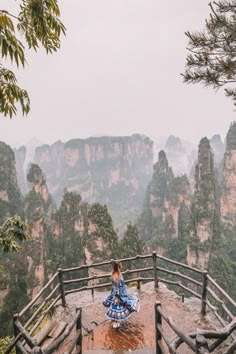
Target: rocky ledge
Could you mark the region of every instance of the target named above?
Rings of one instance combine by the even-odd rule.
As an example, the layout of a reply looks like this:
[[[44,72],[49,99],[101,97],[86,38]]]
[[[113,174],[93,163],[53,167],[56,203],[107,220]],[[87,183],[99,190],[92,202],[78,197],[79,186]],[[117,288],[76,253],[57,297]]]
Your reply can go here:
[[[101,303],[102,299],[109,294],[109,291],[95,292],[93,297],[90,291],[68,295],[67,300],[68,307],[64,312],[60,307],[57,312],[57,316],[61,319],[66,320],[74,315],[76,307],[82,307],[83,343],[83,352],[91,353],[95,351],[98,353],[108,353],[151,352],[155,347],[155,337],[154,322],[155,318],[154,305],[156,301],[160,301],[165,312],[172,319],[182,332],[187,334],[200,329],[209,329],[216,330],[222,327],[209,311],[205,318],[200,315],[200,300],[193,298],[186,298],[182,304],[182,297],[177,295],[174,291],[169,290],[164,284],[160,284],[158,290],[155,291],[153,282],[142,285],[139,291],[134,286],[127,289],[132,293],[136,294],[140,299],[141,308],[138,314],[134,314],[126,321],[121,323],[121,327],[117,329],[113,328],[110,321],[106,319],[105,314],[106,310]],[[170,339],[175,337],[174,333],[167,324],[163,320],[163,326]],[[181,349],[182,354],[190,353],[190,349],[182,344]],[[214,352],[218,354],[223,353],[225,348],[222,348]],[[72,340],[69,337],[65,346]]]

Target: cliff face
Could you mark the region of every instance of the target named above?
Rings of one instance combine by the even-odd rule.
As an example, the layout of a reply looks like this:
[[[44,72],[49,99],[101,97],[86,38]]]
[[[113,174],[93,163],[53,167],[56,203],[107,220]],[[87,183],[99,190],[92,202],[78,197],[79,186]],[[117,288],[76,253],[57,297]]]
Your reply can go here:
[[[21,213],[21,198],[20,191],[17,185],[16,169],[15,164],[15,158],[14,153],[10,146],[4,143],[5,142],[0,142],[0,220],[2,220],[8,216],[12,216],[17,213]]]
[[[26,147],[24,146],[19,147],[21,148],[15,149],[14,148],[14,152],[16,164],[17,179],[17,183],[22,194],[25,195],[27,190],[26,186],[25,171],[26,153]]]
[[[26,195],[24,203],[24,209],[26,220],[30,226],[30,233],[32,240],[26,244],[24,252],[25,252],[28,264],[28,272],[31,273],[31,278],[35,280],[30,283],[29,287],[33,292],[33,296],[42,286],[45,279],[45,269],[46,247],[46,241],[48,225],[48,220],[53,210],[52,198],[49,194],[45,178],[41,169],[37,164],[31,164],[27,176],[28,183],[31,183],[32,187],[31,191]]]
[[[214,160],[216,165],[218,165],[223,162],[222,161],[224,156],[225,148],[225,146],[221,139],[221,136],[218,134],[217,134],[213,136],[212,137],[210,140],[210,144],[212,148],[214,155]]]
[[[236,124],[234,121],[231,125],[226,138],[226,149],[224,157],[223,176],[223,188],[221,198],[221,211],[222,221],[228,223],[232,225],[236,225]]]
[[[143,211],[139,220],[140,236],[156,247],[159,253],[165,253],[174,239],[179,237],[179,217],[186,215],[190,204],[190,186],[186,176],[174,177],[171,167],[169,167],[165,152],[160,150],[158,162],[154,166],[154,170],[152,180],[148,187],[145,201]]]
[[[17,313],[17,301],[20,306],[27,300],[27,289],[25,280],[27,273],[26,269],[23,264],[25,264],[21,257],[18,257],[18,254],[1,254],[0,261],[0,304],[5,299],[4,306],[1,306],[0,320],[1,326],[0,330],[1,334],[0,335],[8,332],[9,327],[12,327],[10,320],[13,311]],[[14,151],[6,144],[0,141],[0,225],[7,218],[15,215],[16,213],[22,216],[23,214],[23,205],[19,189],[17,185]],[[21,298],[17,300],[17,296],[21,296]]]
[[[65,187],[69,191],[77,191],[81,195],[82,199],[91,202],[97,202],[106,203],[117,225],[120,225],[120,220],[125,217],[127,211],[129,210],[128,221],[134,219],[139,214],[141,207],[146,187],[151,178],[152,164],[152,142],[148,138],[138,135],[134,135],[129,137],[111,137],[91,138],[83,140],[77,139],[69,141],[65,144],[60,142],[56,143],[51,146],[45,145],[36,149],[35,156],[35,161],[46,172],[49,189],[57,201],[61,199]]]
[[[195,169],[195,190],[191,205],[191,212],[190,235],[188,246],[187,262],[191,265],[196,265],[202,268],[207,268],[208,264],[210,246],[215,236],[218,210],[218,204],[216,190],[216,180],[214,166],[213,153],[208,138],[204,138],[200,141],[198,153],[198,162]]]
[[[35,153],[34,160],[42,169],[47,177],[47,182],[49,189],[53,195],[59,191],[63,190],[63,186],[61,186],[63,181],[64,161],[64,144],[59,141],[50,146],[48,145],[44,145],[35,148]]]
[[[52,216],[51,221],[52,228],[51,237],[49,238],[47,247],[48,251],[47,258],[50,262],[47,262],[47,272],[53,272],[59,267],[74,267],[85,263],[89,265],[95,262],[101,262],[104,258],[104,254],[110,258],[115,258],[118,244],[118,239],[114,229],[112,219],[108,212],[107,207],[97,203],[90,205],[81,201],[81,197],[75,192],[71,192],[65,191],[60,207]],[[91,267],[88,274],[93,275],[96,273]]]

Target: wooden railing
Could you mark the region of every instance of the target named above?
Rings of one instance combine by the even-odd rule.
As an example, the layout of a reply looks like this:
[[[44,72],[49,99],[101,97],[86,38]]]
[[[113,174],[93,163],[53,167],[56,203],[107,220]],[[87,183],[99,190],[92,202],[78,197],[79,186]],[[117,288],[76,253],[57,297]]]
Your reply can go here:
[[[68,345],[67,351],[63,354],[71,354],[76,347],[76,354],[82,354],[82,309],[78,308],[74,317],[71,322],[67,325],[61,335],[50,344],[46,349],[42,350],[40,346],[42,342],[39,342],[32,337],[24,328],[19,321],[19,315],[15,316],[14,321],[14,327],[16,335],[15,339],[8,348],[5,352],[5,354],[10,354],[14,347],[16,348],[16,353],[20,353],[27,354],[30,349],[30,353],[35,354],[50,354],[54,353],[57,349],[64,341],[75,327],[76,333],[74,337],[71,341],[69,347]],[[25,342],[24,344],[19,341],[24,338]],[[29,347],[26,349],[24,345],[25,343]],[[44,337],[42,337],[43,342]]]
[[[217,331],[211,330],[199,330],[195,332],[188,334],[183,333],[176,325],[173,321],[163,310],[160,302],[156,302],[155,307],[155,317],[156,339],[156,354],[164,354],[169,353],[174,354],[178,354],[177,350],[181,344],[185,343],[191,351],[191,352],[199,354],[207,354],[212,352],[220,346],[236,329],[236,317],[234,320],[221,330]],[[166,332],[163,328],[162,324],[163,320],[168,324],[171,329],[175,332],[177,336],[172,340],[170,340]],[[234,354],[236,347],[236,340],[230,344],[224,354]],[[211,344],[208,344],[207,339],[211,339]],[[163,344],[163,340],[165,342],[168,352]]]
[[[135,269],[127,269],[121,273],[126,277],[131,275],[131,278],[124,280],[126,284],[136,282],[138,290],[144,282],[154,281],[154,288],[157,289],[160,281],[174,287],[178,287],[185,294],[193,295],[201,301],[200,308],[201,314],[205,316],[207,307],[212,311],[224,328],[229,322],[234,320],[236,315],[236,304],[232,298],[210,277],[206,271],[202,271],[184,264],[159,255],[154,252],[152,254],[144,255],[139,255],[132,257],[118,260],[124,264],[142,263],[144,267],[140,268],[135,264]],[[95,289],[107,288],[111,286],[110,276],[110,268],[114,261],[113,259],[108,261],[87,265],[82,265],[77,267],[65,269],[59,269],[41,290],[20,313],[15,315],[13,320],[14,324],[15,334],[14,346],[19,347],[19,352],[22,352],[22,339],[28,343],[26,333],[30,336],[31,340],[34,333],[47,315],[58,305],[66,306],[66,297],[72,293],[90,290],[93,296]],[[102,268],[102,274],[90,276],[81,276],[80,273],[86,271]],[[90,284],[95,280],[100,281],[105,279],[109,279],[106,283]],[[37,306],[36,310],[32,306]],[[75,284],[77,286],[70,288]],[[166,274],[163,278],[162,274]],[[215,304],[219,305],[216,308]],[[10,351],[5,352],[10,354]]]

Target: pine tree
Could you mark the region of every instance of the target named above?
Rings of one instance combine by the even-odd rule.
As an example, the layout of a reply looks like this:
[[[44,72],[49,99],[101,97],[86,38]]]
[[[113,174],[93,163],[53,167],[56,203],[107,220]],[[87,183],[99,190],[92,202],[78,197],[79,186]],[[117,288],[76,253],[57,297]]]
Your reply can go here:
[[[221,1],[216,1],[209,3],[210,11],[210,18],[206,22],[205,29],[202,31],[193,33],[187,32],[185,33],[189,40],[188,50],[190,52],[187,57],[186,66],[186,70],[183,75],[185,83],[201,83],[205,86],[210,86],[217,90],[221,88],[224,88],[226,95],[232,97],[232,98],[236,106],[236,88],[233,87],[236,82],[236,29],[235,25],[236,7],[236,0],[225,0]]]
[[[126,258],[127,257],[133,257],[144,252],[143,251],[144,242],[140,240],[137,226],[130,223],[130,224],[127,225],[127,228],[125,232],[123,240],[121,242],[121,249],[122,257]]]

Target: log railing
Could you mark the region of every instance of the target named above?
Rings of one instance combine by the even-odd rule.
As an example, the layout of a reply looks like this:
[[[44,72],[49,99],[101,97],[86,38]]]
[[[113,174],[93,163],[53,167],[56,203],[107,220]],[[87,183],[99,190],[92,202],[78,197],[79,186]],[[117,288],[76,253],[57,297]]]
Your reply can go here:
[[[232,298],[209,276],[207,272],[170,259],[159,255],[154,252],[152,254],[144,255],[139,255],[132,257],[118,260],[124,265],[128,262],[128,264],[136,263],[141,260],[144,265],[143,268],[127,269],[121,273],[125,276],[136,276],[125,280],[125,284],[136,283],[139,290],[143,282],[154,281],[154,288],[157,289],[159,281],[181,289],[185,292],[196,297],[201,301],[201,314],[205,316],[207,307],[212,311],[224,328],[236,315],[236,304]],[[17,321],[21,323],[25,331],[32,336],[45,317],[52,311],[54,307],[59,305],[66,306],[66,297],[70,294],[87,290],[91,290],[93,296],[95,289],[108,288],[111,284],[110,274],[104,268],[109,269],[115,260],[108,261],[64,269],[60,269],[53,275],[49,281],[21,312],[17,316]],[[76,275],[82,271],[91,270],[102,268],[103,274],[87,276]],[[22,337],[26,342],[26,337],[23,335],[18,338],[17,342],[22,347]],[[107,282],[103,283],[91,284],[92,280],[102,281],[107,279]],[[18,336],[21,332],[17,329],[14,336]],[[217,307],[212,304],[212,299],[219,306]],[[24,318],[29,312],[28,319],[24,322]],[[38,305],[36,309],[32,309],[34,305]],[[71,288],[72,284],[76,285]]]
[[[197,332],[193,332],[189,334],[184,333],[178,328],[174,322],[163,310],[160,302],[156,302],[155,307],[155,320],[156,342],[156,354],[164,354],[168,353],[175,354],[181,354],[177,350],[184,342],[192,352],[199,354],[207,354],[212,352],[220,346],[236,329],[236,318],[229,324],[221,330],[217,331],[211,330],[198,330]],[[174,331],[177,336],[171,340],[163,328],[163,320],[167,323],[170,328]],[[236,340],[230,344],[224,354],[233,354],[236,347]],[[211,341],[209,344],[206,339],[210,339]],[[168,352],[166,349],[167,346]],[[165,344],[164,346],[163,341]]]

